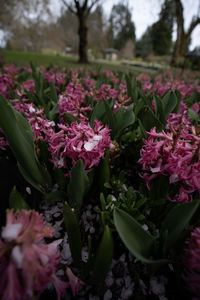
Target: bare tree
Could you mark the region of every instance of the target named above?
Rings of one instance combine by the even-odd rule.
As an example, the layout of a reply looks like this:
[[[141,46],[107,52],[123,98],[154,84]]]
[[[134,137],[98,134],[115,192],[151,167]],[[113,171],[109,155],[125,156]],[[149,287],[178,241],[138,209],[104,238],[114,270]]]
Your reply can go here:
[[[70,12],[76,15],[78,19],[78,23],[79,47],[79,62],[82,63],[88,63],[87,48],[87,34],[88,30],[87,25],[87,20],[90,13],[92,9],[95,5],[101,1],[102,0],[82,0],[84,1],[78,0],[73,0],[69,1],[65,0],[62,0],[63,4],[68,8]]]
[[[29,27],[35,28],[35,33],[37,30],[37,26],[40,20],[42,20],[43,16],[46,14],[50,15],[50,11],[48,7],[49,0],[30,0],[32,1],[26,0],[0,0],[0,29],[7,33],[7,35],[11,36],[17,33],[18,37],[20,32],[24,31],[32,38],[32,34],[31,30],[27,31]],[[3,64],[3,53],[1,48],[0,51],[0,64]],[[37,20],[35,27],[31,24],[35,21],[33,20]],[[20,40],[18,40],[19,45]],[[21,41],[23,42],[23,38]]]
[[[185,31],[184,27],[184,23],[183,6],[181,2],[181,0],[175,0],[176,13],[177,31],[177,38],[175,44],[171,62],[172,66],[173,65],[177,62],[178,58],[184,55],[184,52],[188,44],[191,37],[191,35],[193,31],[198,24],[200,24],[200,10],[199,8],[198,11],[197,15],[193,17],[193,18],[187,31]],[[200,1],[199,3],[199,7],[200,9]]]

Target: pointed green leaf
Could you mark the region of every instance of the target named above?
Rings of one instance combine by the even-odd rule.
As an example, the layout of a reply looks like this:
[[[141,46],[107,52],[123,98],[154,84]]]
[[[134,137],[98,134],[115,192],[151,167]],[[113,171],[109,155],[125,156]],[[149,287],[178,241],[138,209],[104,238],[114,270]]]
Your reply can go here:
[[[48,193],[45,197],[45,201],[53,203],[55,203],[59,201],[62,202],[66,201],[67,196],[65,192],[61,191],[52,191],[54,192]]]
[[[94,122],[95,120],[99,120],[102,121],[102,120],[105,115],[105,106],[103,102],[97,102],[95,106],[94,107],[90,120],[90,123],[93,128]]]
[[[69,124],[73,123],[71,122],[77,122],[75,121],[79,122],[80,121],[79,118],[76,117],[69,113],[65,112],[63,115],[63,119]]]
[[[38,160],[35,152],[33,136],[32,130],[30,125],[26,119],[18,112],[12,109],[8,102],[0,95],[0,124],[9,143],[11,149],[19,164],[33,181],[37,183],[44,184],[50,184],[50,177],[48,173],[40,164]]]
[[[117,110],[114,115],[115,117],[115,135],[118,136],[120,135],[123,130],[127,127],[131,125],[135,122],[135,116],[133,110],[133,104],[131,104],[126,110],[122,107]]]
[[[135,76],[131,74],[131,76],[126,74],[125,78],[126,80],[127,91],[128,97],[129,97],[133,100],[132,101],[136,102],[138,98],[138,90],[136,78]]]
[[[30,209],[29,205],[27,204],[18,191],[17,192],[16,186],[14,186],[10,194],[9,199],[9,208],[13,208],[14,210],[29,209]]]
[[[199,121],[200,123],[200,118],[198,114],[191,108],[188,108],[188,116],[192,123],[198,124]]]
[[[104,280],[105,277],[109,270],[111,264],[113,253],[113,245],[112,234],[110,228],[106,224],[104,231],[104,233],[95,257],[94,262],[93,273],[92,280],[94,283],[98,283]]]
[[[78,210],[81,208],[83,201],[85,195],[89,187],[89,181],[88,176],[87,176],[83,167],[83,163],[82,160],[78,160],[76,164],[72,169],[71,174],[71,178],[68,187],[68,199],[70,206]]]
[[[58,111],[58,106],[56,102],[54,105],[53,103],[53,107],[48,113],[49,119],[51,120],[55,120],[56,116],[58,116],[59,112]]]
[[[106,153],[105,158],[101,160],[101,161],[96,170],[95,175],[95,186],[98,186],[99,190],[102,191],[104,190],[104,185],[105,183],[110,181],[110,171],[109,156],[109,152],[107,149]]]
[[[106,115],[107,119],[106,117],[107,124],[112,131],[111,134],[114,134],[115,125],[116,121],[112,110],[108,103],[106,103],[108,102],[104,100],[105,110]]]
[[[79,225],[77,218],[75,214],[67,203],[66,201],[63,208],[63,210],[64,222],[68,236],[68,240],[74,264],[78,267],[80,266],[82,261],[81,254],[81,235]]]
[[[155,97],[154,99],[155,105],[155,110],[156,116],[160,122],[164,125],[165,125],[165,115],[163,107],[162,101],[159,97]]]
[[[158,119],[155,115],[152,110],[150,110],[148,106],[143,106],[145,107],[142,107],[138,114],[138,118],[139,118],[143,126],[146,131],[150,131],[151,128],[156,127],[158,131],[160,131],[162,130],[164,126]]]
[[[156,243],[156,239],[143,229],[141,225],[132,217],[128,214],[122,210],[115,208],[114,211],[114,223],[121,239],[129,250],[135,257],[144,262],[150,264],[163,264],[169,261],[165,259],[161,259],[155,260],[149,258],[153,256]]]
[[[191,202],[187,202],[179,204],[176,204],[174,208],[171,209],[171,210],[166,217],[161,228],[161,235],[167,232],[167,239],[166,239],[164,248],[166,252],[171,246],[178,238],[180,234],[184,229],[196,211],[198,207],[200,202],[198,201],[193,201]]]
[[[169,90],[164,96],[161,100],[162,102],[164,115],[165,117],[165,121],[166,121],[169,115],[169,114],[173,112],[177,105],[177,99],[173,91]]]
[[[52,83],[54,82],[50,82],[50,88],[51,98],[56,104],[58,100],[57,92],[54,84]]]

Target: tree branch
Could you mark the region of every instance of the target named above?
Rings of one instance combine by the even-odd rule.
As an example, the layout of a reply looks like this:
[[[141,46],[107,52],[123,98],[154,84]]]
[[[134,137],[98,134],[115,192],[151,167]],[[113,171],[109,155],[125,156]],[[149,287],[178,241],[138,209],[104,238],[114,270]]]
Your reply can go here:
[[[175,0],[176,8],[176,12],[177,24],[180,29],[181,27],[181,31],[184,32],[184,25],[183,12],[183,8],[182,4],[180,0]]]
[[[192,21],[188,30],[186,34],[187,38],[188,37],[190,36],[192,32],[199,23],[200,25],[200,19],[198,16],[196,19]]]
[[[88,0],[85,0],[82,7],[85,12],[86,7],[87,9]]]
[[[72,7],[72,6],[67,3],[66,0],[62,0],[63,3],[67,8],[70,12],[76,15],[77,15],[77,13]]]
[[[91,1],[91,3],[86,12],[86,15],[88,15],[93,7],[93,6],[99,2],[99,0],[95,0]]]

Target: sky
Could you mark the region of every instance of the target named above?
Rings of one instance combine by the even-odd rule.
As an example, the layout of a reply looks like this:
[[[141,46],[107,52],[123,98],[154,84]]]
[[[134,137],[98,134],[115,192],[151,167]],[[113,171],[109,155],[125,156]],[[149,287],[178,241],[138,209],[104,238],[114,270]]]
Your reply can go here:
[[[132,15],[132,19],[134,22],[136,29],[136,38],[139,39],[145,31],[147,27],[157,21],[158,19],[161,6],[164,0],[126,0],[130,8]],[[185,24],[187,29],[191,21],[193,16],[197,14],[199,4],[199,0],[182,0],[184,8]],[[200,26],[199,24],[193,32],[191,44],[190,47],[191,51],[196,46],[200,46]],[[103,0],[103,8],[106,15],[108,18],[111,11],[113,4],[116,4],[120,1],[116,0]],[[61,0],[51,0],[51,10],[55,15],[59,15],[61,7]],[[175,38],[176,34],[174,30],[173,40]]]

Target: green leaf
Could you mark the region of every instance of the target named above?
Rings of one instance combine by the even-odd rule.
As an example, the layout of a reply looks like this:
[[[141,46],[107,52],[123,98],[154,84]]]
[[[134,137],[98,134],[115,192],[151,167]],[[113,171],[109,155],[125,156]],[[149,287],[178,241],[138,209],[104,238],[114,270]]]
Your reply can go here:
[[[53,107],[48,113],[49,119],[51,120],[55,120],[56,116],[59,114],[58,110],[58,106],[56,102],[54,105],[53,103]]]
[[[199,120],[200,122],[200,117],[198,115],[193,109],[189,108],[188,111],[188,116],[192,123],[198,124]]]
[[[161,100],[162,102],[164,115],[165,117],[165,121],[166,121],[169,115],[169,114],[173,112],[177,105],[177,99],[173,91],[169,90],[164,96]]]
[[[155,108],[156,116],[163,125],[165,125],[165,116],[163,106],[162,101],[159,97],[155,97],[154,100],[155,104]]]
[[[152,110],[148,109],[150,108],[146,106],[143,106],[139,112],[138,114],[138,118],[139,118],[143,126],[146,131],[150,131],[151,128],[156,127],[158,131],[160,131],[162,130],[164,126],[163,125],[158,119],[155,115]]]
[[[104,279],[109,270],[111,264],[113,253],[113,243],[111,231],[108,225],[105,226],[105,227],[103,236],[98,249],[94,261],[93,274],[92,278],[92,282],[97,283],[102,282]]]
[[[11,208],[15,210],[28,209],[26,210],[30,209],[29,205],[26,203],[18,191],[17,192],[16,186],[14,186],[10,194],[9,199],[9,208]]]
[[[56,104],[58,102],[58,98],[56,89],[54,84],[52,83],[54,82],[50,82],[50,88],[51,98]]]
[[[97,102],[95,106],[94,107],[90,120],[90,123],[93,128],[94,122],[96,120],[102,121],[103,117],[105,117],[105,106],[103,102]]]
[[[115,135],[118,136],[120,135],[123,130],[127,127],[131,125],[135,122],[135,116],[133,110],[133,104],[131,104],[126,110],[122,107],[117,110],[114,115],[115,117],[116,122],[115,125]]]
[[[18,168],[20,172],[26,181],[32,185],[35,189],[44,194],[45,192],[42,186],[35,181],[30,175],[27,171],[27,170],[22,167],[19,162],[17,162]]]
[[[165,254],[170,247],[171,247],[174,242],[176,242],[180,234],[184,229],[196,211],[198,207],[200,202],[198,201],[191,201],[193,202],[189,202],[178,204],[176,204],[174,208],[171,209],[171,210],[166,217],[161,228],[161,230],[160,234],[166,234],[167,231],[167,237],[165,241],[164,250]]]
[[[151,264],[162,264],[167,262],[167,260],[163,259],[154,260],[148,258],[153,256],[156,243],[156,242],[155,238],[142,228],[142,226],[132,217],[128,214],[122,210],[115,208],[114,211],[114,223],[118,232],[120,237],[125,245],[134,256],[140,260],[146,263]]]
[[[72,256],[74,263],[79,268],[82,262],[81,253],[81,235],[79,225],[77,218],[75,214],[67,203],[66,201],[63,208],[63,210],[64,222],[68,236],[68,240]]]
[[[96,170],[95,175],[95,187],[96,185],[99,189],[99,190],[103,192],[105,190],[104,186],[107,181],[107,184],[110,180],[110,171],[109,156],[109,152],[107,149],[106,153],[105,158],[101,160],[101,161]]]
[[[79,118],[76,117],[69,113],[65,112],[63,115],[63,119],[69,124],[73,123],[71,122],[77,122],[75,121],[79,122],[80,121]]]
[[[54,191],[50,193],[48,193],[45,197],[45,201],[50,202],[51,202],[55,203],[59,201],[62,202],[66,201],[67,196],[65,192],[61,191]]]
[[[81,206],[82,206],[83,200],[85,195],[88,190],[89,186],[89,181],[88,177],[85,172],[83,167],[83,163],[82,160],[78,160],[76,164],[72,169],[71,174],[71,178],[68,187],[68,199],[70,206],[76,209],[76,210],[80,210]]]
[[[66,191],[67,189],[67,181],[63,171],[59,168],[54,168],[54,176],[53,176],[55,180],[59,186],[61,190]]]
[[[38,183],[42,185],[51,183],[51,179],[47,171],[40,164],[37,158],[35,151],[33,135],[31,127],[27,120],[18,112],[12,109],[8,102],[0,95],[0,124],[7,139],[9,143],[11,149],[13,153],[21,167],[25,172],[31,179],[33,181],[38,184]]]
[[[105,111],[107,119],[106,117],[106,121],[108,122],[106,122],[109,127],[112,131],[111,133],[114,135],[115,124],[116,122],[113,112],[111,108],[107,102],[107,101],[104,100]]]
[[[131,76],[126,74],[125,78],[126,80],[127,91],[128,97],[129,97],[133,100],[132,101],[136,102],[138,98],[138,89],[137,84],[136,77],[131,74]]]

